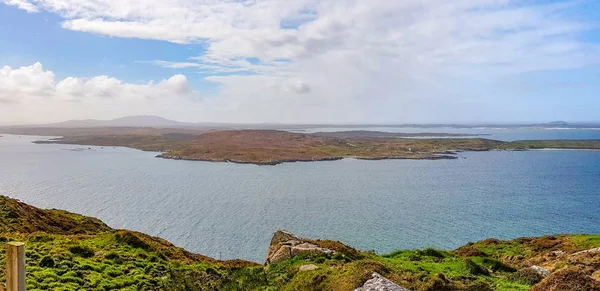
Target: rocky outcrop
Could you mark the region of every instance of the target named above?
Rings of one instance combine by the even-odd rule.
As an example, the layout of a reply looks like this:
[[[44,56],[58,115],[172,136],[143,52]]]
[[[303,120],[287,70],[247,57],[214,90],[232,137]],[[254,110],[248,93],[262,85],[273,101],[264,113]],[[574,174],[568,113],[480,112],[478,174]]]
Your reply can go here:
[[[306,239],[299,238],[285,230],[277,230],[274,234],[271,241],[266,261],[267,264],[278,262],[303,254],[320,253],[333,254],[335,251],[325,248],[320,247]]]
[[[403,288],[375,272],[372,273],[372,278],[365,282],[363,286],[354,290],[356,291],[410,291],[407,289]]]
[[[310,271],[318,269],[318,266],[317,266],[313,264],[309,264],[307,265],[303,265],[299,267],[299,272],[308,271]]]
[[[592,248],[594,249],[590,249],[574,253],[572,256],[576,256],[586,254],[600,254],[600,248]]]
[[[530,269],[531,269],[541,276],[546,277],[550,275],[550,271],[542,267],[535,265],[533,266],[531,266]]]

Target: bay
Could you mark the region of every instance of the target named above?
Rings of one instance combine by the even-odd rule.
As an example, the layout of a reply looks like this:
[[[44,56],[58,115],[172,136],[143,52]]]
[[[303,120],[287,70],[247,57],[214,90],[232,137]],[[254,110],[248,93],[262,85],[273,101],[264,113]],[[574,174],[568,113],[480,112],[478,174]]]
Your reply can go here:
[[[99,218],[112,227],[130,229],[161,237],[193,252],[224,259],[236,258],[264,262],[271,233],[278,228],[285,228],[300,236],[339,240],[356,248],[386,253],[398,249],[434,247],[452,249],[472,241],[493,237],[504,239],[560,233],[600,233],[600,151],[465,152],[459,154],[460,159],[435,161],[406,160],[365,161],[349,159],[325,162],[290,163],[274,166],[263,166],[156,159],[156,153],[123,148],[31,144],[37,137],[3,135],[0,139],[0,194],[14,197],[39,207],[63,209]]]

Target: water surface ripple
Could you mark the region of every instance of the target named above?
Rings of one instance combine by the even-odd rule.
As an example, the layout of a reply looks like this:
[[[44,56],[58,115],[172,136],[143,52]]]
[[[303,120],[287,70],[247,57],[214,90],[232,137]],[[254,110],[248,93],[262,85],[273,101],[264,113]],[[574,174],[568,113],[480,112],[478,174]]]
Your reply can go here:
[[[433,247],[451,249],[472,241],[493,237],[508,239],[523,236],[563,233],[600,233],[600,151],[551,151],[462,153],[457,160],[426,161],[416,160],[361,161],[349,159],[329,162],[291,163],[274,166],[263,166],[168,160],[153,158],[156,153],[144,152],[125,148],[95,147],[91,150],[67,151],[81,146],[30,144],[34,137],[7,136],[0,137],[0,192],[40,207],[64,209],[100,218],[112,227],[130,229],[162,237],[193,252],[224,259],[238,258],[263,262],[271,235],[276,228],[284,228],[302,236],[339,240],[358,248],[387,253],[397,249]]]

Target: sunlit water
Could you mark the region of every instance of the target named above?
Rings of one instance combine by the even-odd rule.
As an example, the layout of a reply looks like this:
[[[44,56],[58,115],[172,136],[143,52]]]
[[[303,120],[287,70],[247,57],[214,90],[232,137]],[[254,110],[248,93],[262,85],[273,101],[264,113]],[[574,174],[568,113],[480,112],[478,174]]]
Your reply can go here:
[[[321,132],[330,132],[359,130],[406,133],[444,133],[467,134],[476,134],[481,135],[476,137],[505,141],[528,140],[536,140],[585,139],[600,139],[600,128],[592,128],[588,129],[576,128],[517,128],[459,128],[449,127],[427,128],[397,127],[368,127],[342,128],[330,127],[328,128],[309,128],[291,131],[308,133]]]
[[[408,160],[363,161],[349,159],[329,162],[291,163],[274,166],[263,166],[167,160],[155,158],[156,153],[144,152],[126,148],[94,147],[80,151],[67,151],[82,146],[30,144],[34,137],[5,136],[0,138],[0,192],[40,207],[64,209],[100,218],[112,227],[131,229],[162,237],[191,251],[222,259],[239,258],[263,262],[271,235],[276,228],[284,228],[302,236],[339,240],[361,249],[371,249],[385,253],[397,249],[433,247],[451,249],[472,241],[493,237],[508,239],[523,236],[563,233],[600,233],[600,151],[549,151],[460,153],[460,159],[433,161]]]

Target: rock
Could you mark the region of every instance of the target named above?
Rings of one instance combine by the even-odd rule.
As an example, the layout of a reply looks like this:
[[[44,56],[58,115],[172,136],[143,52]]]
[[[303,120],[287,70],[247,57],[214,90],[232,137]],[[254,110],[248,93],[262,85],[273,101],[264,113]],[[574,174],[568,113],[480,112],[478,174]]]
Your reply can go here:
[[[534,270],[536,273],[542,276],[546,277],[550,275],[550,271],[542,267],[535,265],[533,266],[531,266],[530,269]]]
[[[298,238],[286,230],[277,230],[274,234],[271,241],[266,261],[266,264],[278,262],[303,254],[316,253],[324,253],[331,254],[335,253],[334,251],[326,248],[322,248],[315,244],[305,239]]]
[[[300,272],[306,271],[310,271],[318,269],[318,266],[317,266],[313,264],[307,264],[309,265],[304,265],[300,266],[299,271]]]
[[[410,291],[407,289],[403,288],[375,272],[372,273],[372,278],[365,282],[363,286],[354,290],[356,291]]]
[[[561,250],[556,250],[558,251],[552,251],[550,254],[553,256],[558,256],[556,257],[562,256],[566,253],[565,252]]]
[[[276,244],[281,243],[292,240],[299,240],[299,239],[288,231],[286,230],[276,230],[273,236],[271,241],[271,245],[275,245]]]
[[[595,248],[578,252],[577,252],[571,255],[573,256],[577,256],[583,254],[595,254],[600,253],[600,246],[599,248]]]

